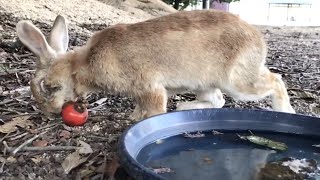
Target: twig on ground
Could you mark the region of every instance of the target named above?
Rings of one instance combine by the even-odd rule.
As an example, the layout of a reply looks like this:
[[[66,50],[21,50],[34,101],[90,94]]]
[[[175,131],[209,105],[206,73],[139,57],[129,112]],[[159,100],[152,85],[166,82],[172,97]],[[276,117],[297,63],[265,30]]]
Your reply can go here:
[[[4,162],[6,161],[2,162],[2,164],[0,168],[0,173],[3,173],[4,166],[6,162]]]
[[[10,137],[10,141],[13,141],[21,138],[27,135],[28,133],[29,132],[25,132],[17,135],[12,135],[15,137],[11,138]]]
[[[9,135],[11,132],[7,133],[4,137],[1,138],[0,143],[6,139]]]
[[[29,56],[33,56],[33,54],[32,53],[29,53],[25,54],[19,55],[20,58],[29,57]]]
[[[0,111],[6,112],[10,112],[15,113],[19,115],[23,114],[21,113],[23,112],[19,112],[19,111],[7,108],[0,108]]]
[[[21,81],[19,76],[17,72],[15,74],[16,78],[16,82],[20,85],[21,85]]]
[[[103,162],[104,160],[103,164],[107,164],[107,156],[105,151],[104,153],[104,158]],[[101,180],[105,179],[104,178],[104,174],[106,173],[102,173]]]
[[[23,143],[14,150],[12,152],[13,156],[14,155],[24,147],[29,144],[36,139],[42,135],[48,132],[46,131],[45,131],[41,133],[36,135]]]
[[[18,151],[68,151],[77,150],[81,148],[82,147],[72,146],[48,146],[44,147],[23,147]],[[17,148],[15,147],[9,147],[5,141],[3,141],[3,143],[5,147],[7,152],[15,152],[13,151]]]
[[[12,99],[6,99],[1,102],[0,101],[0,105],[2,105],[15,101]]]
[[[61,122],[59,122],[57,123],[49,124],[45,126],[37,128],[38,129],[34,129],[34,131],[39,131],[43,129],[49,130],[47,129],[51,128],[51,129],[56,127],[57,126],[61,124]],[[16,140],[21,138],[27,135],[28,133],[29,132],[24,132],[26,133],[11,135],[10,137],[10,141]]]

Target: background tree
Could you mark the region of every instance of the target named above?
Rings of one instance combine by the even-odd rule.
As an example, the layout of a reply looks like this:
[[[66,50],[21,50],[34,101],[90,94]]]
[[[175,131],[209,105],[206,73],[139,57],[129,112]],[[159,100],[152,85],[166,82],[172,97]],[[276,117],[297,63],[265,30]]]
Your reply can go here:
[[[190,5],[197,5],[200,0],[162,0],[166,3],[173,6],[174,8],[178,10],[182,10],[189,6]],[[214,1],[221,3],[226,2],[224,3],[228,3],[240,1],[241,0],[209,0],[213,2]],[[201,0],[204,1],[208,1],[206,0]]]

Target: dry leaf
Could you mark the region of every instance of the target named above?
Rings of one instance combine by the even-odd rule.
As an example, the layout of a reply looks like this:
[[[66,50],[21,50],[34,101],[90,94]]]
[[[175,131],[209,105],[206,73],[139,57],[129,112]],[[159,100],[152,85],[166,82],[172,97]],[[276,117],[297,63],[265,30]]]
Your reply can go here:
[[[38,147],[44,147],[48,145],[48,141],[44,140],[36,140],[38,141],[34,141],[33,144],[32,142],[33,146]]]
[[[5,134],[13,132],[17,130],[17,127],[15,126],[18,126],[22,128],[26,128],[25,127],[33,125],[31,121],[27,120],[32,116],[21,116],[13,118],[12,117],[12,121],[7,122],[4,124],[0,126],[0,132],[3,133],[7,133]]]
[[[63,126],[65,130],[70,131],[72,131],[72,128],[71,127],[64,124],[61,125]]]
[[[107,162],[102,163],[95,171],[95,172],[100,173],[102,173],[108,175],[109,178],[114,177],[117,170],[120,166],[118,159],[118,157],[114,157],[110,163],[105,163]]]
[[[83,141],[79,140],[79,142],[81,145],[81,147],[79,149],[79,153],[82,154],[88,154],[93,153],[93,151],[90,145],[86,143]]]
[[[311,104],[310,107],[311,107],[311,111],[316,114],[319,115],[320,115],[320,106],[316,104]]]
[[[68,139],[71,137],[71,133],[69,131],[63,130],[62,130],[59,135],[61,138]]]
[[[75,151],[75,152],[68,155],[62,164],[61,164],[63,168],[65,173],[68,174],[69,174],[69,172],[73,169],[77,167],[81,164],[87,161],[88,157],[81,158],[81,157],[78,151]]]
[[[88,169],[82,169],[79,173],[80,176],[83,180],[84,178],[85,177],[86,177],[93,173],[95,171]]]
[[[119,162],[118,157],[114,157],[111,162],[109,166],[108,167],[108,173],[109,177],[114,177],[117,170],[120,166]]]
[[[36,164],[40,163],[42,160],[41,156],[35,156],[30,159]]]
[[[6,161],[6,159],[0,156],[0,162],[5,163]]]
[[[27,93],[25,92],[30,92],[30,87],[28,86],[22,86],[24,87],[20,87],[13,90],[4,91],[2,94],[3,95],[7,95],[19,93],[20,94]]]
[[[109,99],[107,98],[102,98],[98,100],[97,101],[90,104],[91,106],[96,105],[94,104],[100,105],[107,101]]]
[[[316,97],[316,95],[306,91],[300,90],[302,91],[292,91],[294,90],[290,91],[296,96],[302,99],[309,100],[314,100]]]
[[[8,163],[13,163],[17,162],[16,158],[12,157],[14,156],[10,156],[6,159]]]

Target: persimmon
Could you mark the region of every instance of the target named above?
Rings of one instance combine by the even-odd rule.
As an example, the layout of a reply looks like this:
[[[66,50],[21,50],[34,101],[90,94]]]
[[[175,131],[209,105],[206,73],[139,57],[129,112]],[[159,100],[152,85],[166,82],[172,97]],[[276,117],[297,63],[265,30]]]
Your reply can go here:
[[[86,106],[86,102],[85,104],[82,99],[80,99],[75,102],[71,101],[68,102],[63,105],[61,113],[62,118],[65,124],[69,126],[81,126],[85,124],[87,120],[88,116],[88,111]]]

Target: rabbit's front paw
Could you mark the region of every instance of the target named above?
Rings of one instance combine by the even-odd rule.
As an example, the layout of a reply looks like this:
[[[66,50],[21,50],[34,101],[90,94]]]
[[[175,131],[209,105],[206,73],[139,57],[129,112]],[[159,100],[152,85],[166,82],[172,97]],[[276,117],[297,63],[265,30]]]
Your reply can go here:
[[[129,117],[130,120],[135,121],[139,121],[145,117],[147,112],[142,110],[138,104],[137,104],[133,112]]]
[[[176,109],[177,111],[184,110],[197,109],[214,108],[214,105],[210,102],[202,102],[196,101],[192,101],[190,102],[182,102],[177,104],[177,108]]]

